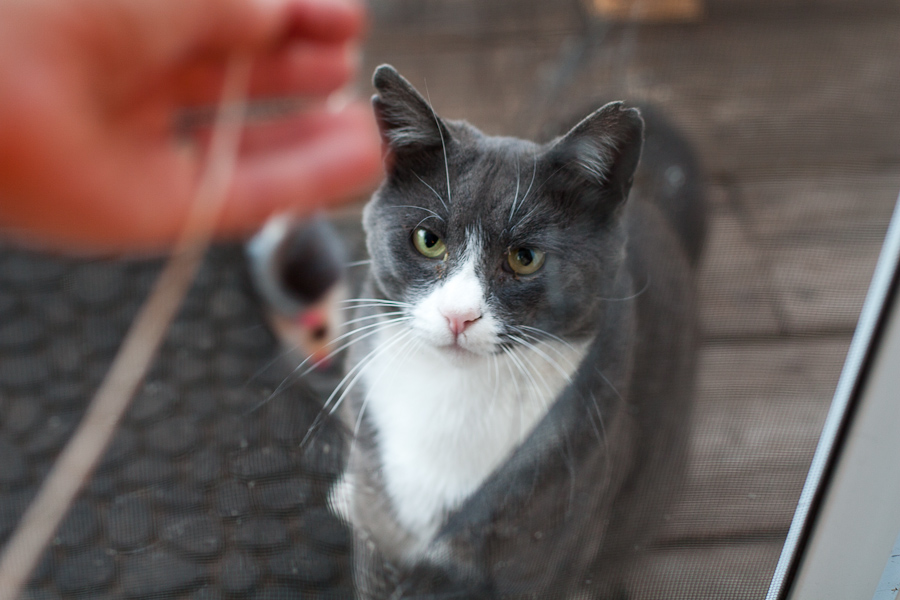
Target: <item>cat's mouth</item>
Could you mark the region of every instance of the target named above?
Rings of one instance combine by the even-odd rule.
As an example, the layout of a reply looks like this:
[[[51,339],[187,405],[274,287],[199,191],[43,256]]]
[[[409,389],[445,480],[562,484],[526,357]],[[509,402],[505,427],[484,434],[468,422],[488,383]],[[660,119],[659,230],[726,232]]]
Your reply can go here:
[[[446,357],[447,362],[459,368],[466,368],[479,363],[484,359],[484,356],[471,350],[465,348],[457,344],[441,347],[442,352]]]
[[[441,351],[455,360],[467,362],[483,358],[484,353],[473,347],[469,344],[464,339],[460,338],[439,347]]]
[[[467,348],[458,341],[452,343],[446,347],[448,351],[458,354],[463,355],[474,355],[477,353],[470,349]]]

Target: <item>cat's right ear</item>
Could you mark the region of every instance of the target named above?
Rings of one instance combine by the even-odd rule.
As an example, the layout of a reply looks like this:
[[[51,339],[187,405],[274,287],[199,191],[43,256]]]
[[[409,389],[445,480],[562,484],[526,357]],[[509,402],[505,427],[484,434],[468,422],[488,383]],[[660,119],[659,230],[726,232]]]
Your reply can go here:
[[[586,117],[564,136],[553,142],[546,158],[555,169],[550,186],[557,184],[567,189],[576,191],[581,198],[595,203],[605,212],[620,207],[628,197],[640,156],[643,143],[643,121],[638,110],[625,107],[620,101],[608,104]]]
[[[426,151],[440,149],[450,142],[450,135],[447,128],[428,103],[409,82],[405,79],[390,65],[382,65],[375,70],[373,81],[377,94],[371,99],[384,146],[398,158]]]

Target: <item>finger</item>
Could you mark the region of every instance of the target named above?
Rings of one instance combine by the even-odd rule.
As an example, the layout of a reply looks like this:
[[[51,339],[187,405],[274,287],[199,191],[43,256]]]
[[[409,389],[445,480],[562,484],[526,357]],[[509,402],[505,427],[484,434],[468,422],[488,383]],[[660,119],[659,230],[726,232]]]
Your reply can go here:
[[[223,60],[238,52],[262,55],[299,41],[339,44],[358,37],[363,29],[364,10],[357,0],[188,0],[177,2],[138,2],[109,11],[105,0],[99,0],[90,19],[106,23],[109,36],[114,40],[107,50],[130,48],[140,52],[138,58],[157,68],[168,69],[174,64],[201,59]]]
[[[89,158],[72,157],[67,164],[55,165],[54,178],[48,178],[24,192],[18,213],[10,215],[7,224],[22,232],[25,237],[53,249],[93,253],[116,253],[124,251],[160,251],[172,244],[183,226],[191,199],[196,170],[189,161],[179,161],[166,152],[132,154],[124,148],[114,156],[104,155],[102,148],[93,148],[84,154]]]
[[[254,98],[285,96],[324,96],[344,85],[354,74],[356,63],[356,51],[347,45],[298,43],[280,52],[264,55],[255,61],[251,78],[249,94]],[[221,93],[226,65],[220,61],[197,61],[178,71],[172,78],[173,93],[176,103],[187,106],[210,105],[216,102]]]
[[[336,129],[341,129],[346,126],[347,114],[342,113],[336,114],[327,111],[323,106],[281,119],[250,124],[244,129],[241,145],[241,155],[246,157],[259,156],[285,149],[305,143],[313,144]],[[359,116],[360,120],[370,119],[369,110]],[[360,110],[355,107],[349,111]]]
[[[359,60],[359,50],[355,45],[345,44],[340,46],[332,45],[295,44],[286,52],[260,58],[255,67],[249,91],[254,97],[285,95],[325,95],[343,86],[356,74]]]
[[[361,4],[354,0],[204,0],[185,4],[194,5],[187,10],[185,26],[199,35],[190,42],[200,42],[200,51],[209,51],[227,55],[239,49],[248,49],[257,51],[282,45],[298,39],[335,43],[343,42],[361,35],[364,23],[364,12]]]
[[[290,37],[299,37],[324,41],[343,41],[360,36],[364,28],[365,20],[365,15],[361,5],[356,0],[307,0],[300,2],[294,2],[288,10],[289,22],[288,33]]]
[[[358,104],[336,115],[323,112],[308,116],[304,124],[288,128],[293,134],[275,135],[275,127],[251,131],[232,178],[232,190],[216,229],[217,237],[233,238],[255,231],[276,211],[291,210],[301,216],[371,190],[382,175],[380,140],[369,108]],[[186,149],[184,153],[173,153],[170,148],[162,146],[152,151],[134,152],[124,148],[106,160],[81,162],[72,165],[72,170],[80,169],[79,196],[69,195],[48,214],[37,207],[41,214],[21,216],[16,223],[56,247],[89,252],[157,252],[171,245],[182,230],[196,192],[197,177],[205,167],[205,159]],[[76,180],[71,173],[63,179]]]
[[[250,142],[253,151],[242,155],[235,173],[231,198],[220,220],[220,233],[233,235],[247,232],[258,226],[274,212],[290,210],[301,216],[369,191],[381,179],[382,171],[380,139],[368,108],[358,105],[330,117],[303,131],[301,137],[292,145],[282,138],[275,148],[264,148],[259,139]]]

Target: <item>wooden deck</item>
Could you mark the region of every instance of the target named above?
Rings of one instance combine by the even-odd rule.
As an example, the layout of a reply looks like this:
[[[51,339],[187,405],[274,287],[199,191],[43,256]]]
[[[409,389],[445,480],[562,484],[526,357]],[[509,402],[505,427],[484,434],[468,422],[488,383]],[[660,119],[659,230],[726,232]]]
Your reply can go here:
[[[694,24],[608,27],[594,24],[591,44],[584,44],[587,28],[574,3],[447,0],[377,2],[363,72],[382,62],[390,62],[429,95],[440,115],[468,119],[490,133],[528,134],[542,116],[582,106],[593,97],[650,100],[665,109],[697,148],[707,175],[711,227],[700,279],[704,336],[688,490],[669,521],[666,539],[641,568],[651,590],[666,598],[762,598],[776,563],[858,316],[900,185],[900,5],[876,0],[707,0],[706,19]]]

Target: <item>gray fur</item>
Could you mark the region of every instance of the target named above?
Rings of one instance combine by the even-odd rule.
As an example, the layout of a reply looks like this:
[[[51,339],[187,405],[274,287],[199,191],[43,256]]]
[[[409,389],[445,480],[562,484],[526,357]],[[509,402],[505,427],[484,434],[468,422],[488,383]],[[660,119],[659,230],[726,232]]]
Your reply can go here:
[[[467,123],[441,120],[422,97],[390,66],[376,70],[373,104],[388,152],[388,176],[365,210],[364,223],[372,265],[363,297],[407,301],[455,269],[467,228],[479,227],[485,241],[485,258],[478,267],[490,306],[512,324],[536,327],[569,341],[590,341],[590,347],[572,382],[521,446],[459,509],[448,515],[426,558],[410,566],[399,559],[410,537],[397,522],[379,474],[377,435],[364,414],[346,466],[357,484],[350,502],[355,537],[354,570],[359,598],[610,598],[628,588],[627,567],[635,555],[652,540],[681,477],[694,374],[696,334],[692,265],[676,229],[652,198],[635,197],[627,202],[641,150],[643,122],[638,111],[613,102],[592,113],[563,136],[543,145],[517,139],[487,137]],[[507,250],[521,246],[539,247],[548,254],[543,268],[536,276],[518,277],[503,266]],[[445,240],[450,251],[446,261],[425,260],[411,247],[410,232],[425,223]],[[343,417],[353,431],[366,391],[358,389],[350,398]],[[350,367],[369,351],[364,340],[351,349]]]

